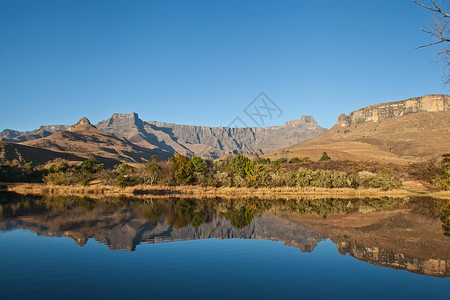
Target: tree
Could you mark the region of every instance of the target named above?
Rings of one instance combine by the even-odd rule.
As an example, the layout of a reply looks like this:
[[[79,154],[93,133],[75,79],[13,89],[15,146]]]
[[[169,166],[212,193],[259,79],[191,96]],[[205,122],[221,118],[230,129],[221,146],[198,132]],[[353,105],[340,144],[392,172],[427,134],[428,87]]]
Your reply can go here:
[[[327,152],[323,152],[322,157],[321,156],[320,161],[326,161],[332,159],[328,156]]]
[[[193,167],[196,173],[197,172],[203,173],[206,169],[207,165],[204,159],[198,156],[194,156],[191,158],[191,162]]]
[[[442,190],[450,190],[450,154],[444,154],[443,157],[440,170],[439,169],[438,181]]]
[[[161,168],[157,163],[153,162],[149,162],[144,165],[144,166],[140,173],[141,178],[144,184],[148,184],[152,185],[158,182],[161,178]]]
[[[253,169],[253,164],[251,160],[247,157],[241,154],[236,154],[238,155],[235,155],[231,162],[231,168],[238,174],[243,177],[245,177],[248,175],[250,175]]]
[[[438,47],[436,53],[440,59],[443,64],[444,68],[448,68],[450,65],[450,48],[448,43],[450,42],[450,34],[448,26],[450,19],[450,8],[447,13],[448,6],[445,10],[440,1],[438,2],[435,0],[429,0],[432,4],[425,4],[416,0],[412,1],[427,10],[432,14],[431,22],[426,29],[421,29],[426,33],[435,41],[418,47],[418,49],[421,48],[432,46]],[[444,84],[450,84],[450,74],[445,74]]]
[[[168,160],[175,166],[175,176],[177,183],[182,184],[189,184],[193,182],[195,178],[193,167],[191,162],[189,158],[186,156],[181,155],[175,152],[174,157],[173,157]]]
[[[301,160],[297,157],[295,157],[290,160],[289,161],[290,164],[295,163],[299,163],[303,161]]]

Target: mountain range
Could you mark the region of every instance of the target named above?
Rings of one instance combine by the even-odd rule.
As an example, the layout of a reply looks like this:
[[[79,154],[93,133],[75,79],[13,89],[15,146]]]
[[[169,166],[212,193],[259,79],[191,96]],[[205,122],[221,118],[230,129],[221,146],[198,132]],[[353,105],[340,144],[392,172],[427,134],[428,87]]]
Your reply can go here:
[[[150,160],[152,155],[157,154],[163,160],[177,153],[189,156],[197,155],[206,158],[216,159],[228,154],[265,155],[271,159],[301,157],[309,157],[316,161],[325,151],[334,160],[367,161],[385,162],[405,165],[424,158],[440,156],[450,150],[450,95],[426,95],[426,96],[368,106],[338,117],[336,125],[329,130],[319,126],[312,116],[302,116],[297,120],[287,122],[282,126],[237,128],[196,126],[141,120],[136,113],[124,114],[115,113],[109,118],[93,125],[84,117],[76,125],[52,125],[42,126],[35,130],[24,132],[6,129],[0,133],[0,163],[21,163],[26,162],[45,163],[55,159],[78,161],[88,158],[93,158],[108,165],[112,165],[122,161],[133,163],[142,163]]]
[[[32,147],[49,150],[59,153],[69,153],[86,158],[95,156],[114,160],[141,163],[150,160],[152,155],[157,154],[164,160],[176,153],[191,156],[195,155],[215,159],[229,153],[241,153],[250,155],[267,153],[281,147],[296,144],[326,131],[326,129],[319,126],[311,116],[303,116],[298,120],[286,122],[284,126],[278,126],[259,128],[254,127],[242,128],[193,126],[141,120],[136,113],[129,114],[114,114],[108,119],[100,122],[94,126],[86,118],[82,118],[78,123],[72,126],[59,125],[43,126],[33,131],[21,132],[8,129],[0,133],[0,138],[4,143],[2,149],[8,144],[10,148],[14,148],[14,153],[9,152],[9,162],[13,160],[16,153],[16,160],[20,161],[20,155],[24,149],[15,148],[10,144]],[[2,155],[0,150],[0,158],[5,162],[6,155]]]

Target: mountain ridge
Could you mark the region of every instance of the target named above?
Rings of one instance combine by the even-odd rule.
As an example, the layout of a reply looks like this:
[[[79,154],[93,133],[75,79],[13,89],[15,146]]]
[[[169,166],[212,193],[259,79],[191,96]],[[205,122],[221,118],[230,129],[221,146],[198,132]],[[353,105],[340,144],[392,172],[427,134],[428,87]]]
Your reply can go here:
[[[287,121],[284,125],[260,128],[256,127],[238,128],[220,126],[216,127],[185,125],[153,121],[142,121],[135,112],[128,114],[113,113],[111,117],[98,123],[94,126],[86,119],[83,126],[91,126],[105,133],[114,135],[124,139],[140,147],[152,150],[158,149],[165,153],[175,154],[175,152],[189,156],[198,155],[203,157],[216,159],[230,153],[240,153],[249,155],[266,153],[281,147],[300,142],[324,132],[326,129],[319,126],[312,116],[302,116],[299,120]],[[25,145],[40,145],[46,147],[43,143],[33,141],[47,138],[53,134],[66,130],[72,131],[75,125],[70,126],[64,125],[45,126],[53,132],[40,133],[39,129],[22,133],[18,131],[7,129],[0,133],[0,140],[12,143],[21,143]]]

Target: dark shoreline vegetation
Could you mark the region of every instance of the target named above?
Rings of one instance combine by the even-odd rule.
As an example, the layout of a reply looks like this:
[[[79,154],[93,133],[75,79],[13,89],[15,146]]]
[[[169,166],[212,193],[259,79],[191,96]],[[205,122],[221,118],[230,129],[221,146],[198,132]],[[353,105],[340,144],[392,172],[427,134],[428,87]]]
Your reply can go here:
[[[205,187],[307,187],[330,188],[378,188],[385,191],[401,187],[401,179],[393,174],[392,170],[384,169],[377,172],[372,172],[364,170],[356,172],[347,172],[324,169],[311,170],[307,168],[308,164],[314,164],[307,158],[294,158],[289,161],[284,158],[275,161],[258,157],[252,159],[239,154],[214,161],[204,159],[198,156],[189,157],[177,154],[167,161],[159,161],[157,156],[152,156],[152,161],[134,168],[126,163],[117,164],[111,170],[89,158],[78,165],[70,165],[65,162],[45,168],[41,166],[33,167],[30,163],[22,166],[0,165],[0,182],[10,183],[14,182],[45,183],[55,185],[87,185],[93,183],[99,183],[104,185],[121,187],[139,185],[153,185],[157,184],[170,186],[185,185],[195,185]],[[433,159],[414,166],[414,174],[417,180],[423,180],[442,190],[450,190],[450,154],[445,154],[441,161]],[[330,165],[334,163],[325,152],[321,160]]]
[[[140,199],[129,197],[107,197],[100,199],[94,199],[86,197],[68,196],[48,196],[22,195],[11,192],[0,192],[0,217],[5,218],[14,217],[27,214],[32,211],[44,211],[79,207],[86,211],[90,211],[99,206],[106,211],[110,208],[135,208],[143,218],[149,220],[152,225],[161,220],[167,220],[169,224],[177,228],[188,226],[196,227],[211,220],[215,216],[223,216],[228,219],[235,228],[240,229],[245,227],[251,223],[254,217],[265,212],[278,213],[292,213],[301,217],[312,216],[319,216],[325,219],[331,215],[352,213],[353,212],[366,213],[390,211],[406,207],[421,215],[440,219],[444,233],[450,236],[450,201],[425,197],[391,198],[390,197],[355,199],[340,199],[332,198],[309,200],[265,200],[257,198],[251,199],[181,199],[177,198],[159,199]]]

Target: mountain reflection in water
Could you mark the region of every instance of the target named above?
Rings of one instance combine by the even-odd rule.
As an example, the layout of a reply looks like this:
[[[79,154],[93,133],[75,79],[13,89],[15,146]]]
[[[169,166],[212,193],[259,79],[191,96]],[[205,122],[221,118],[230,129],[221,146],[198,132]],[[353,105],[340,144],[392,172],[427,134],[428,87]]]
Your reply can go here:
[[[441,277],[450,277],[450,238],[447,234],[450,211],[449,201],[429,198],[384,199],[364,199],[284,200],[201,200],[167,199],[160,200],[110,199],[95,200],[73,197],[46,197],[24,196],[3,192],[0,196],[0,230],[5,231],[20,229],[30,230],[39,235],[57,237],[71,237],[82,247],[90,237],[106,245],[112,250],[123,250],[134,251],[139,243],[151,243],[172,241],[215,238],[220,239],[260,239],[283,242],[287,246],[299,248],[301,252],[312,252],[319,242],[328,238],[336,244],[338,252],[375,265],[411,271],[420,274]]]

